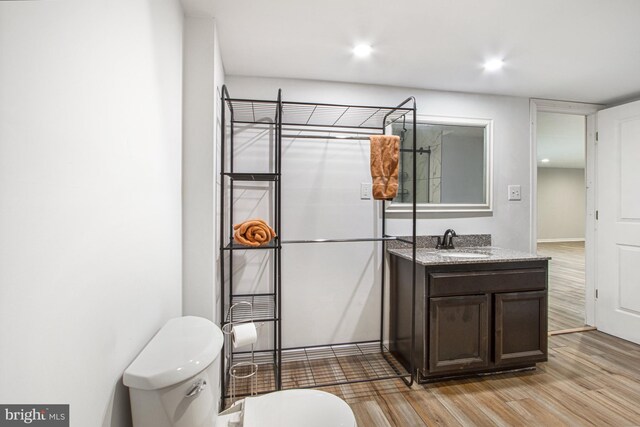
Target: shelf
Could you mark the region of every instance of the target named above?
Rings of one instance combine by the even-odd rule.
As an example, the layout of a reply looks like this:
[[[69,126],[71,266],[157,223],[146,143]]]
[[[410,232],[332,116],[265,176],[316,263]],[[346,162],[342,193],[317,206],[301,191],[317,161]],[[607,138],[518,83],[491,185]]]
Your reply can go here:
[[[385,314],[383,309],[386,289],[384,261],[381,270],[381,292],[380,339],[376,341],[282,349],[283,333],[280,319],[281,261],[281,249],[284,244],[369,242],[383,242],[395,240],[410,243],[408,239],[384,235],[380,237],[337,238],[283,241],[277,238],[265,245],[253,247],[239,244],[231,238],[223,251],[273,250],[274,273],[271,289],[275,293],[248,295],[234,294],[234,286],[238,286],[233,278],[238,266],[234,264],[234,256],[220,256],[222,297],[220,303],[220,311],[225,317],[223,324],[253,321],[258,323],[273,322],[266,330],[265,338],[274,339],[267,350],[235,353],[225,345],[225,356],[222,368],[226,374],[221,378],[223,394],[228,397],[229,369],[233,364],[254,359],[259,366],[257,394],[281,389],[321,387],[400,378],[408,385],[413,383],[412,367],[407,371],[381,343],[383,332]],[[278,230],[280,236],[282,165],[282,138],[306,140],[311,139],[325,139],[365,141],[372,135],[384,134],[392,123],[414,124],[416,110],[416,99],[410,96],[395,107],[296,102],[282,102],[282,90],[277,91],[277,101],[230,98],[227,88],[222,86],[221,143],[220,169],[222,173],[220,189],[220,234],[226,235],[225,225],[233,220],[233,204],[229,214],[225,215],[227,186],[232,194],[235,181],[256,182],[274,182],[274,184],[259,184],[260,188],[272,188],[271,199]],[[275,173],[235,173],[234,164],[236,151],[234,147],[235,129],[248,128],[259,131],[256,138],[267,138],[274,148],[269,170]],[[236,395],[247,395],[249,382],[244,385],[236,383]],[[412,241],[416,233],[416,212],[414,208]],[[240,302],[252,303],[236,305],[231,314],[230,307]],[[411,304],[411,315],[415,316],[415,304]],[[413,346],[415,338],[412,329],[410,339]],[[414,131],[412,139],[415,147],[417,138]],[[228,144],[232,155],[225,153]],[[383,231],[386,219],[383,211]]]
[[[307,388],[315,388],[362,382],[410,377],[409,373],[379,341],[359,343],[295,348],[282,350],[282,389]],[[274,374],[275,370],[273,352],[254,352],[254,361],[259,365],[258,374],[258,393],[275,391]],[[234,354],[233,362],[251,361],[251,353]],[[238,395],[248,394],[248,384],[238,384]]]
[[[253,308],[253,322],[264,322],[277,320],[275,313],[275,294],[256,294],[254,295],[233,295],[231,298],[231,305],[243,302],[248,302],[252,304]],[[252,308],[245,304],[240,304],[233,309],[233,318],[231,318],[229,307],[227,310],[226,318],[226,323],[232,323],[247,322],[252,320]]]
[[[231,99],[227,98],[226,100],[232,115],[232,121],[236,123],[256,123],[275,124],[276,120],[278,103],[275,101],[255,100],[241,99]]]
[[[260,246],[249,246],[237,243],[233,241],[224,247],[223,250],[262,250],[277,249],[281,248],[279,247],[277,238],[275,238],[268,243]]]
[[[230,177],[232,180],[243,181],[277,181],[279,177],[279,174],[273,173],[224,173],[223,175]]]
[[[237,243],[233,241],[223,248],[223,250],[260,250],[279,249],[280,247],[277,243],[277,237],[268,243],[263,245],[257,246],[249,246]]]
[[[369,129],[381,129],[408,114],[414,112],[413,108],[388,107],[296,102],[282,102],[282,126],[302,126],[348,128]],[[274,101],[253,100],[245,99],[231,99],[226,100],[232,115],[234,123],[264,123],[271,124],[276,122],[278,102]]]
[[[290,102],[283,102],[283,113],[282,122],[283,126],[306,126],[329,127],[348,128],[379,129],[399,119],[414,109],[406,108],[367,106]]]

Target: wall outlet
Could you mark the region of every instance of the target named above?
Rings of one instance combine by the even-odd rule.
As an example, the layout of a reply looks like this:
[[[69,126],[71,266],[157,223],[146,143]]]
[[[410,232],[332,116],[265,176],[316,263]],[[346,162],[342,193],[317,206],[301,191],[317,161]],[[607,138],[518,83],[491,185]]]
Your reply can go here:
[[[511,201],[520,201],[521,199],[521,186],[519,185],[509,185],[508,188],[508,200]]]
[[[360,194],[361,200],[370,200],[372,196],[372,184],[370,183],[361,183]]]

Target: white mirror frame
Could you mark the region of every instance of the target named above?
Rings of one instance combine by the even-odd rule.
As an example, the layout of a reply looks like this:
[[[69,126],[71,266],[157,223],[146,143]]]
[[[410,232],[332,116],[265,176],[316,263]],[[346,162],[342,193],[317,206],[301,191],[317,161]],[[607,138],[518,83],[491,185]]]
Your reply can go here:
[[[420,115],[416,115],[416,120],[417,124],[423,123],[432,124],[485,127],[486,159],[486,187],[487,191],[485,203],[477,204],[465,204],[417,203],[417,212],[424,213],[478,212],[483,213],[491,213],[493,204],[493,120],[489,119],[461,118]],[[392,202],[387,206],[386,213],[408,213],[412,212],[412,203],[402,203]],[[387,128],[387,133],[392,133],[390,124]]]

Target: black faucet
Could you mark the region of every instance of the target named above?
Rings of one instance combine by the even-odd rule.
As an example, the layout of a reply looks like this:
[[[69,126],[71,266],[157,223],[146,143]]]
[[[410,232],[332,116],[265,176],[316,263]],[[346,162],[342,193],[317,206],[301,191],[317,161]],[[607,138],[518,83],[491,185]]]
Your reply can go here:
[[[457,236],[456,232],[452,229],[447,229],[444,234],[442,238],[442,239],[438,236],[437,241],[436,249],[455,249],[453,243],[453,237],[457,237]]]

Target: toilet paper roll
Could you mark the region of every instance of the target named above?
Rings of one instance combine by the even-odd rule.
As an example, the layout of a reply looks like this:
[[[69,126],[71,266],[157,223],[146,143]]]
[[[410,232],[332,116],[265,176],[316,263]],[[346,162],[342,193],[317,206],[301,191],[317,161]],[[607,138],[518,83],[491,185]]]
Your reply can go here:
[[[248,322],[250,323],[245,323],[234,325],[231,332],[233,347],[236,348],[256,343],[257,341],[257,332],[255,324],[252,322]]]

